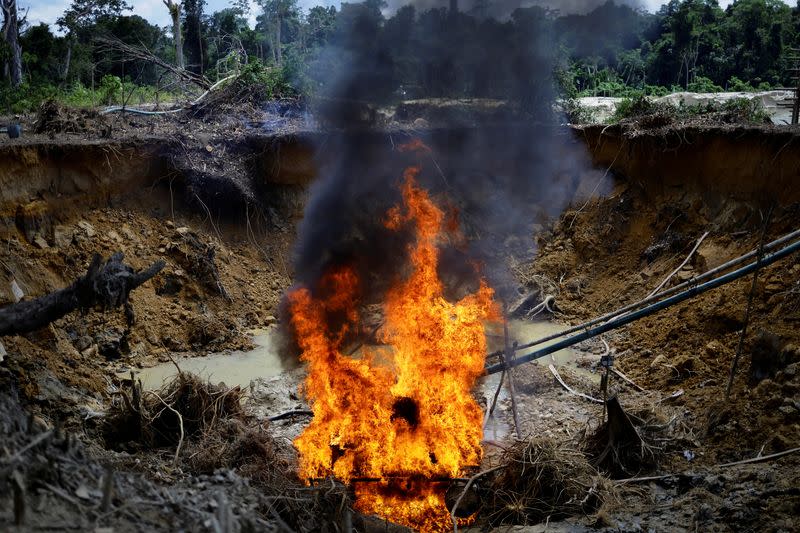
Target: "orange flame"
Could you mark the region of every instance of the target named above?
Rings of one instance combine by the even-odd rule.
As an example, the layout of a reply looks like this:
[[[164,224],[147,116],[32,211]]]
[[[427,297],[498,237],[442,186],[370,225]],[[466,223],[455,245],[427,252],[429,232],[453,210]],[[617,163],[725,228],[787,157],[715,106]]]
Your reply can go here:
[[[402,205],[388,211],[384,224],[394,231],[411,224],[416,233],[416,242],[409,248],[411,273],[390,288],[383,304],[385,321],[379,337],[393,349],[388,361],[376,351],[367,351],[361,358],[345,356],[342,345],[345,335],[357,326],[358,279],[353,270],[345,268],[327,274],[314,295],[306,288],[297,289],[289,295],[290,308],[302,358],[309,366],[304,390],[315,414],[311,423],[294,443],[300,455],[299,474],[308,480],[332,475],[346,483],[362,478],[378,478],[380,483],[355,483],[356,509],[367,514],[376,514],[394,522],[428,532],[452,528],[441,485],[433,479],[458,477],[467,467],[481,464],[482,410],[469,392],[483,371],[486,348],[484,322],[499,318],[492,290],[482,281],[477,292],[455,303],[446,301],[437,273],[440,235],[446,230],[444,213],[415,182],[419,170],[413,166],[405,171]],[[337,328],[329,326],[332,316],[337,317]]]

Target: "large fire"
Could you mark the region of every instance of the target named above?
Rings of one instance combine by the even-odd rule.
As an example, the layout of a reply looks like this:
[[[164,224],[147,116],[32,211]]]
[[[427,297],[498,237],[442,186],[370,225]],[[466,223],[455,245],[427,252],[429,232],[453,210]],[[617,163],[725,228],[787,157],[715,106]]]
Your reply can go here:
[[[384,222],[389,230],[412,227],[416,235],[409,251],[411,271],[390,288],[383,303],[384,322],[378,336],[391,350],[365,350],[356,358],[345,353],[344,339],[357,328],[360,281],[352,268],[341,268],[326,275],[312,293],[308,288],[296,289],[289,296],[292,321],[308,372],[304,390],[314,413],[313,421],[294,442],[300,457],[299,473],[302,479],[312,480],[332,475],[355,488],[357,510],[423,531],[440,531],[453,528],[444,499],[444,485],[436,480],[459,477],[467,467],[481,464],[482,410],[470,393],[478,377],[483,373],[486,348],[484,325],[499,318],[492,290],[482,281],[477,291],[452,304],[443,297],[443,286],[437,274],[440,241],[451,231],[443,212],[416,182],[417,167],[406,169],[402,189],[403,203],[389,211]]]

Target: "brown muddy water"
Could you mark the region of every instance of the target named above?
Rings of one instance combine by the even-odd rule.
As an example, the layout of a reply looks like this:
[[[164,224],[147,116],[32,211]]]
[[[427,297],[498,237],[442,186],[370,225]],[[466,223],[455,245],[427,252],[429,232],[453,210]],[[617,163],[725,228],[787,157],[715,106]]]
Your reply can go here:
[[[284,369],[278,354],[278,332],[276,327],[264,329],[256,329],[249,332],[255,347],[251,350],[214,353],[206,356],[177,358],[176,362],[182,371],[195,374],[214,383],[224,383],[229,387],[238,386],[247,391],[251,380],[259,378],[268,378],[281,374]],[[177,368],[171,361],[151,367],[135,370],[136,377],[141,380],[143,390],[156,390],[177,375]]]
[[[250,330],[255,349],[245,351],[230,351],[210,354],[206,356],[177,358],[176,362],[182,371],[195,374],[214,383],[224,383],[230,387],[239,386],[246,391],[253,379],[270,378],[281,374],[284,370],[278,351],[280,345],[277,341],[278,329],[273,328]],[[566,327],[557,323],[542,321],[535,322],[516,320],[509,323],[509,334],[512,341],[523,343],[558,332]],[[171,361],[151,367],[134,370],[136,377],[140,379],[145,390],[156,390],[177,375],[177,368]],[[570,349],[565,349],[536,361],[544,367],[554,363],[556,367],[573,364],[578,353]],[[490,396],[498,385],[499,374],[485,378],[483,387]],[[490,338],[490,345],[502,345],[502,339]],[[545,346],[555,341],[541,344]],[[505,393],[501,392],[501,400]]]

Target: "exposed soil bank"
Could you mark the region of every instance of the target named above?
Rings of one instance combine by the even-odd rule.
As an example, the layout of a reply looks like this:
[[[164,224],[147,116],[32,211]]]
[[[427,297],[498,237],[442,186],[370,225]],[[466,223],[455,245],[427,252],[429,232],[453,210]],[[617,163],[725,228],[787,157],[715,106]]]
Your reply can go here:
[[[646,198],[653,199],[666,195],[674,196],[690,192],[703,196],[734,199],[766,206],[773,201],[785,206],[800,200],[800,131],[788,128],[688,127],[641,130],[630,130],[623,125],[575,127],[575,132],[586,144],[596,166],[609,169],[641,188]]]
[[[35,200],[45,200],[49,213],[57,217],[73,208],[82,209],[105,206],[119,198],[146,187],[156,187],[171,190],[178,200],[193,201],[200,200],[215,211],[237,212],[244,204],[270,205],[269,198],[287,188],[289,194],[299,186],[306,186],[315,175],[312,138],[294,135],[280,136],[253,135],[235,143],[217,139],[196,140],[192,146],[172,138],[152,137],[114,141],[87,141],[81,140],[51,141],[33,140],[24,143],[0,144],[0,212],[6,220],[13,219],[20,208]]]

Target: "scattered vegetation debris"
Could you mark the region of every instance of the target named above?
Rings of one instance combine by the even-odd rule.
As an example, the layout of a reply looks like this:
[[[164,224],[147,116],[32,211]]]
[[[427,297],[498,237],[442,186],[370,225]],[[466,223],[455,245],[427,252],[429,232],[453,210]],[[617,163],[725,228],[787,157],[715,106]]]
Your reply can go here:
[[[176,447],[175,464],[196,475],[208,475],[231,471],[250,479],[270,502],[260,510],[285,529],[303,532],[338,532],[352,503],[346,486],[331,481],[309,489],[295,474],[291,451],[283,448],[266,432],[264,426],[248,418],[243,411],[241,389],[212,384],[192,374],[181,372],[158,391],[142,391],[140,383],[129,382],[130,395],[125,391],[118,391],[122,401],[116,401],[102,424],[106,444],[113,448],[132,441],[144,449]]]
[[[591,465],[582,452],[549,438],[534,438],[517,442],[506,450],[499,461],[506,465],[489,483],[483,513],[493,525],[507,524],[527,525],[565,517],[592,513],[614,498],[614,490],[610,481],[604,477]]]
[[[93,133],[102,132],[107,136],[111,133],[105,118],[95,110],[68,107],[53,99],[47,99],[40,105],[34,125],[34,133],[45,134],[52,136],[63,133]]]
[[[256,110],[262,110],[268,104],[278,100],[284,112],[300,111],[299,101],[296,96],[296,91],[284,80],[282,69],[267,67],[259,62],[253,62],[244,66],[242,70],[238,75],[223,83],[216,90],[210,91],[193,106],[194,115],[203,117],[218,116],[224,116],[233,112],[240,113],[247,107]]]
[[[241,406],[242,392],[239,387],[231,388],[212,384],[192,374],[179,372],[177,376],[158,391],[143,391],[139,382],[130,382],[130,395],[124,390],[117,391],[123,401],[114,403],[107,418],[104,432],[107,443],[114,444],[135,441],[148,448],[171,446],[182,446],[184,439],[208,434],[218,430],[217,426],[224,420],[242,418],[244,413]]]
[[[172,531],[184,528],[193,531],[207,531],[209,523],[219,516],[218,494],[222,492],[233,502],[236,513],[230,516],[228,531],[274,531],[280,528],[280,520],[262,512],[272,504],[270,498],[231,471],[172,479],[170,483],[161,483],[127,467],[129,456],[108,451],[97,452],[96,447],[86,445],[69,422],[56,421],[54,426],[37,415],[29,414],[19,400],[17,384],[9,371],[0,367],[0,432],[3,436],[3,448],[0,453],[0,523],[4,531],[14,521],[23,531],[38,531],[48,529],[75,529],[83,531],[112,530]],[[145,458],[144,465],[153,458]]]
[[[721,103],[712,102],[702,105],[675,105],[665,102],[657,102],[643,94],[624,99],[618,103],[610,122],[623,125],[626,136],[633,136],[644,130],[655,130],[682,125],[719,125],[742,124],[768,125],[773,123],[759,98],[737,98]]]

